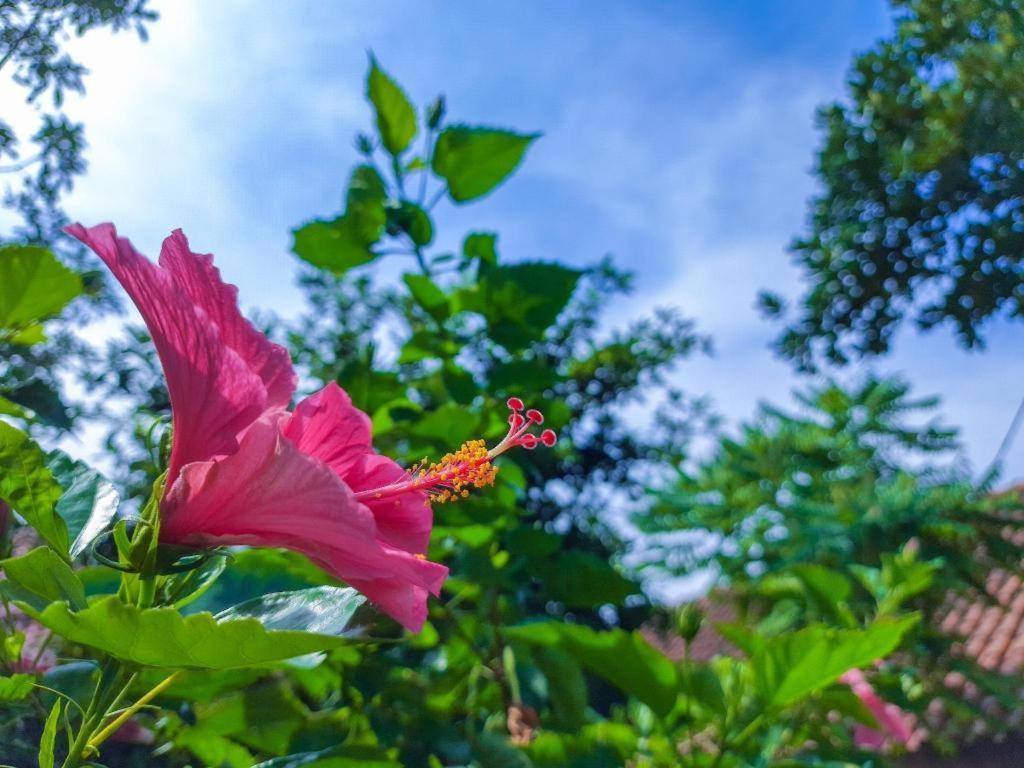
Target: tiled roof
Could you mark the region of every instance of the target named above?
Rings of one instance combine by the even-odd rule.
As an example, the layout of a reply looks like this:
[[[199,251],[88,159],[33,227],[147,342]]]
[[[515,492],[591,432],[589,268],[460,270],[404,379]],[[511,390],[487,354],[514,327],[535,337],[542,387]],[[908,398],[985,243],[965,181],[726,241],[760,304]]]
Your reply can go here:
[[[1018,576],[997,569],[989,575],[986,584],[986,591],[995,604],[983,599],[973,600],[963,597],[955,599],[949,612],[941,621],[941,628],[945,633],[964,637],[962,650],[986,669],[1006,675],[1018,675],[1024,668],[1024,583]]]

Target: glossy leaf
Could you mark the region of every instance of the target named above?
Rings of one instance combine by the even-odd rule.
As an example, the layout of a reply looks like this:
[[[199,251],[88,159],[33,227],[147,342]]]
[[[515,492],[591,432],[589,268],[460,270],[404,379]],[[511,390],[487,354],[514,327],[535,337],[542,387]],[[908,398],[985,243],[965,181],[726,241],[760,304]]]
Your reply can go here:
[[[267,628],[273,630],[291,630],[326,635],[353,636],[352,620],[357,610],[366,602],[366,598],[355,589],[324,585],[301,590],[268,594],[241,603],[220,613],[215,617],[221,622],[246,618],[256,618]]]
[[[460,203],[481,197],[494,189],[516,169],[529,145],[539,134],[520,134],[510,131],[488,128],[458,125],[445,128],[437,139],[432,160],[432,169],[447,181],[449,194],[453,200]]]
[[[62,557],[68,552],[68,533],[64,521],[56,512],[56,504],[63,491],[56,482],[47,466],[45,453],[25,434],[0,420],[0,498],[6,500]]]
[[[400,86],[386,73],[380,68],[375,58],[371,56],[370,67],[366,87],[367,95],[374,108],[378,130],[383,144],[389,153],[396,156],[403,152],[409,145],[417,132],[417,123],[415,110]]]
[[[113,485],[96,470],[58,450],[53,450],[47,456],[47,463],[55,480],[63,487],[64,491],[56,505],[56,511],[64,520],[71,540],[70,555],[75,557],[84,552],[86,548],[113,520],[116,515],[120,497]]]
[[[72,612],[64,602],[55,603],[40,611],[25,603],[20,606],[35,619],[70,641],[98,649],[125,661],[156,667],[200,669],[226,669],[272,662],[338,647],[351,641],[347,638],[293,630],[279,631],[269,630],[258,618],[217,619],[210,613],[198,613],[186,617],[169,608],[140,609],[120,602],[115,595],[98,599],[82,611]],[[293,609],[285,610],[280,620],[287,623],[297,614]],[[322,617],[318,626],[339,626],[329,618]],[[351,603],[347,600],[339,607],[343,613],[351,610]],[[276,619],[270,611],[264,618],[273,623]],[[261,615],[249,607],[252,616]],[[331,605],[322,605],[323,610],[330,610]]]

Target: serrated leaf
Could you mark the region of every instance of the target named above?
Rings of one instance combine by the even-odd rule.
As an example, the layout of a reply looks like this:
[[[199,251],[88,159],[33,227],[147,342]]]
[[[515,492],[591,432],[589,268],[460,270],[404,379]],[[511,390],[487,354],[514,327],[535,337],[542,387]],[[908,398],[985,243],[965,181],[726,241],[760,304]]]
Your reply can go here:
[[[66,267],[48,249],[32,246],[5,245],[0,247],[0,327],[17,329],[31,324],[57,313],[70,301],[82,292],[82,282],[80,276]]]
[[[97,471],[59,450],[55,450],[47,454],[47,464],[54,478],[65,490],[56,504],[56,511],[64,520],[71,540],[70,555],[76,558],[111,523],[116,515],[120,498],[114,486]]]
[[[5,423],[0,421],[0,499],[6,500],[62,557],[68,552],[68,533],[64,521],[56,512],[56,504],[62,492],[47,466],[45,454],[26,434]]]
[[[218,619],[206,612],[185,616],[170,608],[141,609],[122,603],[115,595],[96,600],[84,610],[73,613],[64,602],[55,603],[40,611],[25,602],[18,605],[39,622],[70,641],[98,649],[125,661],[156,667],[199,669],[227,669],[273,662],[339,647],[352,641],[346,637],[291,630],[278,631],[266,628],[251,606],[244,609],[250,617]],[[273,616],[273,605],[268,613],[260,617],[270,622],[291,622],[301,612],[285,606],[280,617]],[[339,627],[338,621],[323,615],[314,626]],[[347,595],[339,609],[344,613],[351,611],[351,602]],[[320,603],[320,608],[327,612],[333,608],[330,604]]]
[[[367,95],[374,108],[378,130],[384,147],[390,154],[397,156],[407,148],[417,133],[417,122],[415,110],[400,86],[385,72],[380,68],[375,58],[371,55],[371,64],[367,79],[366,89]]]
[[[433,171],[446,180],[451,198],[459,203],[478,198],[490,192],[509,176],[520,163],[527,148],[540,134],[518,134],[511,131],[490,128],[455,125],[444,129],[439,136],[435,145],[432,161]]]

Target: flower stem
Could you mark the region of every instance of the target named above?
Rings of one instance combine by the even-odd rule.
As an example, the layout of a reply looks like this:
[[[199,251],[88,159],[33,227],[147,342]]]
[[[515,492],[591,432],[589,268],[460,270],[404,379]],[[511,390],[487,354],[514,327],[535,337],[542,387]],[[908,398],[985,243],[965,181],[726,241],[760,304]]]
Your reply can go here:
[[[179,670],[171,674],[147,692],[100,731],[90,738],[82,754],[83,760],[98,752],[98,747],[149,702],[169,687],[182,672]]]

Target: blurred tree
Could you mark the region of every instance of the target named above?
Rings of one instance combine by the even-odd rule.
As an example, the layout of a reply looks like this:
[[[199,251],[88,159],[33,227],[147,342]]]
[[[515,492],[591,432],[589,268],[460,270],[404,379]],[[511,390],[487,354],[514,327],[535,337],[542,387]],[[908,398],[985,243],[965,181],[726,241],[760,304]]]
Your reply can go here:
[[[88,71],[67,53],[63,45],[72,32],[78,37],[92,30],[107,27],[115,31],[131,27],[145,40],[147,24],[157,17],[147,6],[148,0],[85,0],[68,2],[64,0],[0,0],[0,73],[7,67],[15,84],[26,90],[26,102],[39,113],[38,127],[26,138],[7,119],[0,119],[0,157],[12,161],[0,169],[3,174],[20,174],[20,189],[7,189],[3,203],[20,214],[25,224],[17,236],[35,243],[51,243],[65,220],[59,206],[60,196],[71,189],[75,177],[85,170],[83,125],[72,121],[61,109],[67,92],[84,93],[84,76]],[[46,110],[41,103],[49,95],[53,109]]]
[[[1024,319],[1024,21],[1024,8],[1018,0],[893,0],[897,30],[853,62],[848,98],[823,108],[818,116],[826,137],[816,165],[822,191],[811,203],[810,231],[792,246],[809,285],[776,346],[803,369],[813,369],[821,356],[840,365],[855,357],[885,353],[903,318],[912,318],[921,329],[948,323],[967,349],[984,345],[983,323],[996,316]],[[769,314],[786,316],[784,301],[778,295],[762,294],[762,306]]]
[[[95,352],[75,335],[73,330],[115,304],[102,290],[103,281],[94,259],[77,246],[70,246],[59,230],[67,221],[60,205],[62,195],[70,191],[76,177],[86,169],[84,127],[67,116],[62,109],[67,92],[84,93],[85,67],[73,59],[63,45],[72,34],[79,36],[103,27],[118,31],[132,26],[144,40],[147,25],[157,17],[144,0],[32,0],[0,0],[0,75],[8,75],[24,93],[29,108],[20,116],[11,104],[0,118],[0,174],[8,178],[2,205],[18,215],[22,223],[0,239],[19,244],[45,245],[56,251],[63,260],[82,273],[87,301],[76,301],[71,312],[48,324],[46,337],[40,333],[27,345],[24,338],[0,337],[0,396],[33,414],[35,427],[68,430],[82,406],[71,406],[61,394],[63,374],[86,372],[96,360]]]
[[[736,439],[723,438],[713,458],[691,471],[681,470],[675,484],[659,494],[653,510],[636,517],[637,526],[654,537],[644,544],[649,570],[683,574],[710,567],[747,622],[782,631],[815,620],[846,627],[873,615],[886,615],[902,603],[928,617],[902,647],[901,679],[893,678],[889,698],[922,715],[932,698],[940,698],[970,726],[983,719],[999,730],[1007,726],[977,707],[967,707],[944,682],[951,669],[961,671],[983,690],[1012,702],[1015,682],[992,675],[953,650],[957,638],[942,633],[933,622],[956,593],[981,601],[992,600],[983,587],[993,569],[1020,573],[1020,550],[1011,533],[1020,531],[1019,496],[991,497],[948,461],[957,433],[922,417],[938,404],[935,399],[911,400],[907,385],[897,380],[870,378],[850,390],[830,381],[798,396],[805,412],[794,415],[766,405]],[[681,530],[703,530],[709,535],[679,557],[680,543],[671,534]]]

